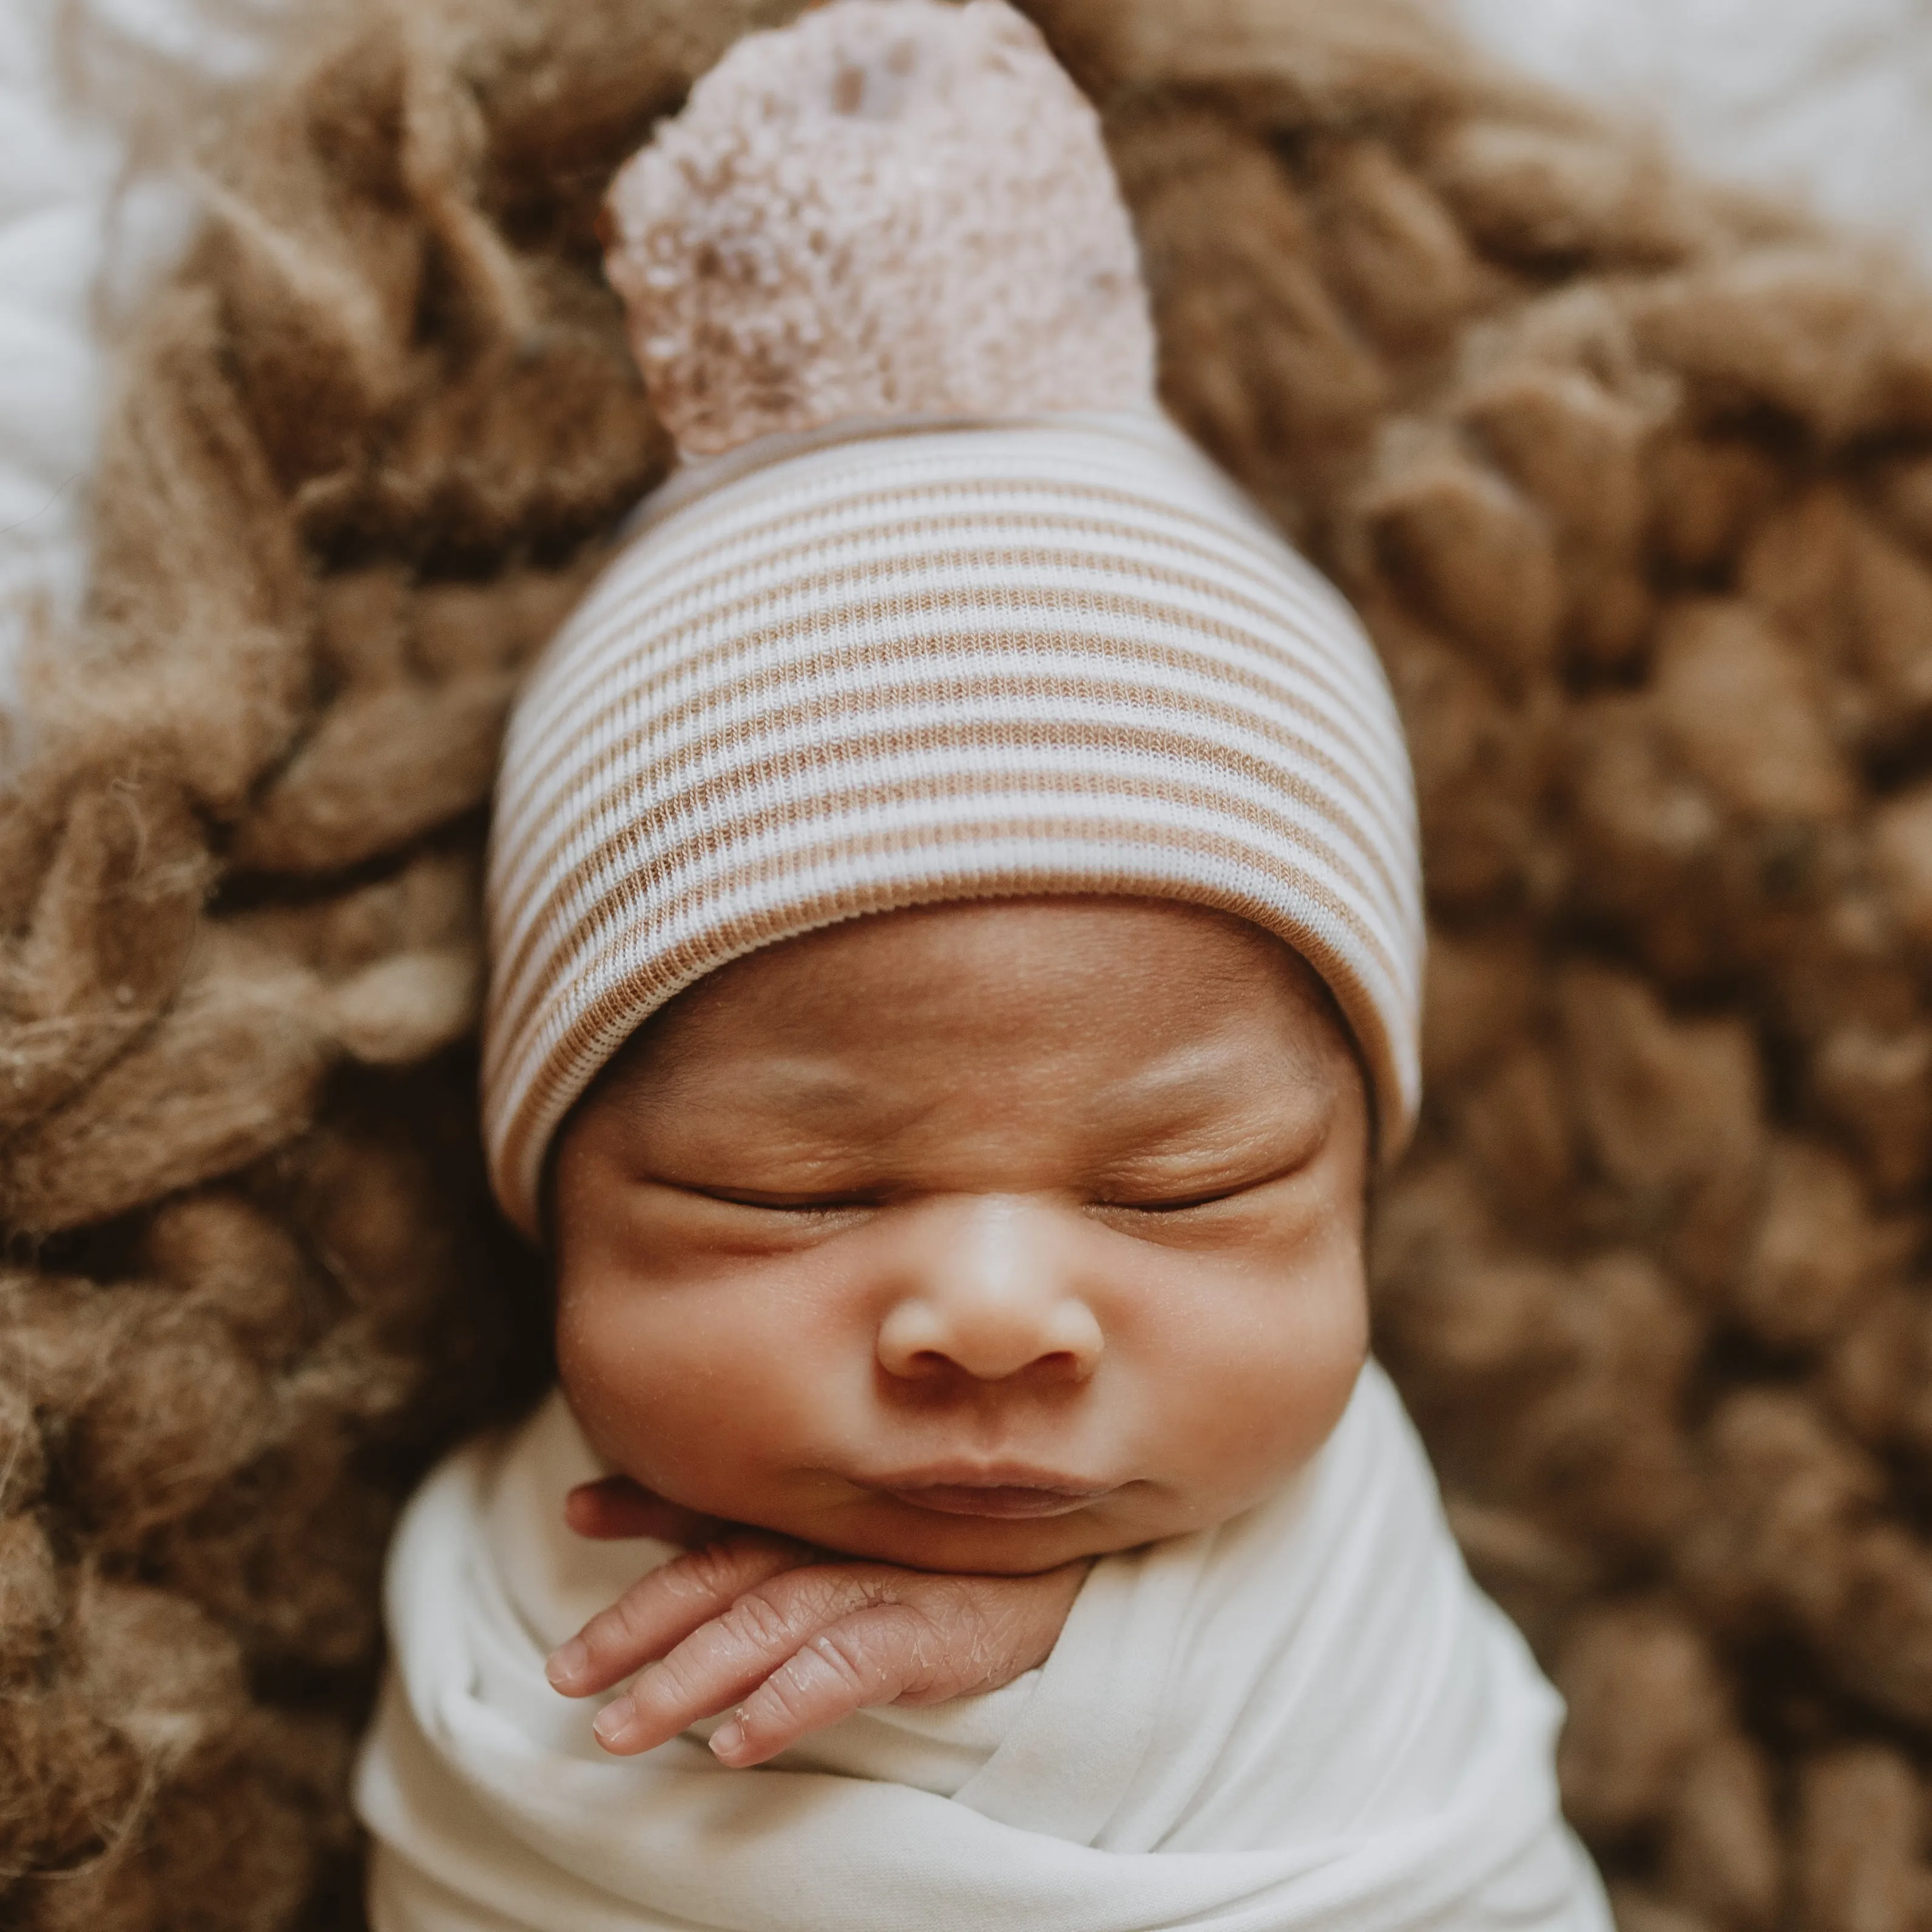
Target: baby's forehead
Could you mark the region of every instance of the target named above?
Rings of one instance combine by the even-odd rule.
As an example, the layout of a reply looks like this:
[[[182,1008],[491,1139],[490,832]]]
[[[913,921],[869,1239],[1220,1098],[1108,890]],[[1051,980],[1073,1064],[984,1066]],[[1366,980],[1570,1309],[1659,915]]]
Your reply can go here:
[[[979,1035],[1037,1049],[1066,1043],[1072,1032],[1118,1031],[1127,1014],[1146,1029],[1150,1046],[1238,1014],[1319,1034],[1340,1025],[1331,998],[1307,964],[1275,937],[1232,915],[1183,902],[1083,896],[950,902],[848,920],[752,952],[706,976],[655,1016],[641,1037],[661,1052],[700,1042],[723,1051],[755,1040],[861,1043]]]
[[[713,974],[660,1011],[616,1058],[608,1084],[632,1108],[771,1129],[848,1138],[958,1131],[962,1120],[1048,1114],[1063,1127],[1159,1142],[1222,1130],[1244,1115],[1276,1115],[1304,1104],[1303,1093],[1355,1076],[1352,1058],[1327,990],[1306,965],[1274,937],[1218,911],[1141,899],[967,902],[857,920],[757,952]]]

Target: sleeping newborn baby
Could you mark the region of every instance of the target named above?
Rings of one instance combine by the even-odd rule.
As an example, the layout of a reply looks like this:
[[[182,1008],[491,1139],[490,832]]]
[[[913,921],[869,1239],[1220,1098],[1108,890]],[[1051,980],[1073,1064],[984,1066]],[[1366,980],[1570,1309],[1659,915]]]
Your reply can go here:
[[[683,456],[536,672],[512,722],[493,832],[483,1112],[498,1198],[554,1262],[560,1388],[520,1430],[459,1450],[412,1502],[390,1559],[391,1676],[359,1773],[376,1932],[698,1928],[749,1932],[888,1932],[914,1925],[1230,1932],[1604,1932],[1598,1881],[1559,1816],[1551,1761],[1560,1708],[1515,1633],[1469,1582],[1400,1403],[1367,1354],[1365,1197],[1414,1118],[1422,921],[1410,776],[1386,684],[1348,610],[1160,413],[1134,243],[1090,110],[1003,0],[834,0],[784,31],[743,40],[617,180],[607,239],[646,383]]]

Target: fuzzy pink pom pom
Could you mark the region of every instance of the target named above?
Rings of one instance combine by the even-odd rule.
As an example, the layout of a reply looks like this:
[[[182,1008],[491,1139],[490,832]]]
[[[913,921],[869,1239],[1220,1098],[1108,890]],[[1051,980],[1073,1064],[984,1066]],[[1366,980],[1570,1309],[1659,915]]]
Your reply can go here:
[[[1154,341],[1135,241],[1092,109],[1054,61],[1036,30],[1002,0],[836,0],[786,28],[741,40],[615,180],[608,202],[609,276],[628,306],[632,342],[658,412],[687,453],[718,453],[769,432],[802,430],[849,418],[964,416],[1149,406],[1153,397]]]

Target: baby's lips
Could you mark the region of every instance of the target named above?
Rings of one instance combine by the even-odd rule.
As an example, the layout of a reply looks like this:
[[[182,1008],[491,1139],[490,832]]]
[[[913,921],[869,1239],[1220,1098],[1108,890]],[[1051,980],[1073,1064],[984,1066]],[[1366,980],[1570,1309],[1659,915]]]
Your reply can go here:
[[[1114,1492],[1111,1490],[1072,1490],[1034,1485],[926,1484],[884,1491],[898,1502],[946,1515],[1016,1521],[1049,1519],[1074,1514]]]

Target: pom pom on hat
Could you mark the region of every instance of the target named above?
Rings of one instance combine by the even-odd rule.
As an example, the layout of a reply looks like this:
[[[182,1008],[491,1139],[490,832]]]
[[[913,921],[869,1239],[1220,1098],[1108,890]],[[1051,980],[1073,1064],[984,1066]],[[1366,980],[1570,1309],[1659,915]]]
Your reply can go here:
[[[1154,343],[1135,242],[1094,112],[1029,23],[1001,0],[836,0],[785,29],[745,38],[695,87],[688,104],[618,176],[607,202],[608,274],[628,307],[631,340],[658,413],[686,454],[718,454],[772,432],[805,430],[846,420],[1148,409],[1154,402]]]

